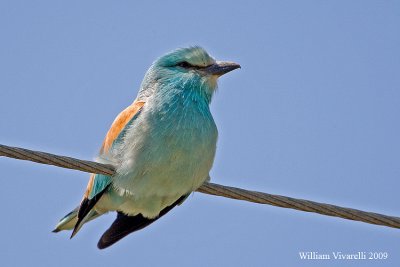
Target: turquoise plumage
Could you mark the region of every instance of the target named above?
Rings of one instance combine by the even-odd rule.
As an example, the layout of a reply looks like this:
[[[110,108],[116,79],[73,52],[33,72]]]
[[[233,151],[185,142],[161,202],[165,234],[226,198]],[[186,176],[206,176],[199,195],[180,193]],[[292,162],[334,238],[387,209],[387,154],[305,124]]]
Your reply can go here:
[[[162,216],[175,206],[183,202],[187,196],[208,179],[215,155],[218,131],[209,108],[210,103],[217,86],[217,79],[222,75],[241,66],[231,62],[217,62],[201,47],[190,47],[176,50],[165,55],[154,62],[147,72],[142,83],[137,97],[133,104],[118,115],[107,134],[99,155],[99,162],[115,164],[117,173],[112,177],[101,175],[92,175],[80,206],[64,217],[57,225],[55,231],[74,229],[72,236],[76,234],[83,224],[109,211],[118,211],[117,219],[103,235],[98,244],[99,249],[108,247],[130,233],[145,227]]]

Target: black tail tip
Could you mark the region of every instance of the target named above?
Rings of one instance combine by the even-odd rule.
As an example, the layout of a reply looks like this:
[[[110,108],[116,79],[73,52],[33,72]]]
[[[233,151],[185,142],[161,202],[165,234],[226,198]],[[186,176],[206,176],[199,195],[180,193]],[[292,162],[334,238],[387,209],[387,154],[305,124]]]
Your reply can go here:
[[[57,233],[61,231],[61,230],[57,228],[53,230],[52,229],[52,233]]]

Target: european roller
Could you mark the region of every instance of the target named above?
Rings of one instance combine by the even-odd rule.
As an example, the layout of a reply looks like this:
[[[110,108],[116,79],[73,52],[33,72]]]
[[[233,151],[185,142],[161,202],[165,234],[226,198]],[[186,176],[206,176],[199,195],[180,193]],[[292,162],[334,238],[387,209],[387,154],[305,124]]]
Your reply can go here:
[[[198,46],[178,49],[158,58],[147,71],[137,96],[133,103],[119,114],[114,121],[103,142],[98,158],[100,162],[113,164],[116,168],[116,174],[112,176],[92,174],[80,205],[60,220],[54,231],[73,230],[71,237],[75,235],[85,223],[110,211],[117,211],[117,217],[108,230],[103,234],[98,243],[98,248],[103,249],[113,244],[129,234],[147,226],[164,215],[177,205],[181,204],[189,195],[209,179],[209,172],[212,167],[216,150],[218,132],[209,107],[213,95],[217,87],[217,78],[240,67],[237,63],[216,61],[202,48]]]

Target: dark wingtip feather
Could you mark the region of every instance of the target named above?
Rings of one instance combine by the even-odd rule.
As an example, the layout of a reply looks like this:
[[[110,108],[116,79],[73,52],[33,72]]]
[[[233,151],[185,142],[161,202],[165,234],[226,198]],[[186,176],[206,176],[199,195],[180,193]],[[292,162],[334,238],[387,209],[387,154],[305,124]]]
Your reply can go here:
[[[81,224],[85,218],[100,199],[107,189],[109,188],[110,184],[109,184],[92,198],[91,199],[87,198],[84,198],[81,203],[78,212],[78,219],[75,225],[71,235],[70,238],[71,239],[75,236],[80,229],[82,225]]]
[[[141,214],[133,216],[129,216],[122,213],[118,211],[117,217],[110,227],[102,236],[99,241],[97,245],[98,249],[103,249],[108,247],[114,244],[123,238],[131,233],[144,228],[152,223],[164,215],[177,205],[182,203],[186,199],[187,195],[181,197],[171,205],[163,209],[160,213],[158,217],[151,219],[145,217]]]
[[[136,231],[142,229],[150,224],[160,218],[160,216],[152,219],[145,218],[140,214],[133,216],[129,216],[122,213],[118,212],[116,219],[107,231],[103,234],[98,243],[97,246],[100,250],[108,247],[112,245],[131,233]]]

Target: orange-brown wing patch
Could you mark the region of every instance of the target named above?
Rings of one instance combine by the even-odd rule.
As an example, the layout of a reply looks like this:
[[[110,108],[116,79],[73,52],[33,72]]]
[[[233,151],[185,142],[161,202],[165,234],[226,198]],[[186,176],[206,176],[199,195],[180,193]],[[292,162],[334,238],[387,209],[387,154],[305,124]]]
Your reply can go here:
[[[137,102],[135,101],[132,105],[128,107],[119,114],[114,121],[111,126],[104,140],[101,148],[100,153],[107,153],[111,147],[114,141],[127,124],[140,109],[144,104],[146,102]],[[83,199],[87,199],[89,196],[93,186],[95,178],[95,174],[91,174],[90,179],[83,197]]]
[[[114,121],[111,126],[104,140],[101,148],[100,153],[107,153],[111,147],[114,141],[119,135],[126,125],[140,109],[144,104],[146,102],[136,101],[132,104],[132,105],[128,107],[119,114]]]
[[[91,174],[90,179],[85,192],[83,198],[83,199],[87,199],[89,196],[91,190],[93,186],[95,175],[96,174]]]

